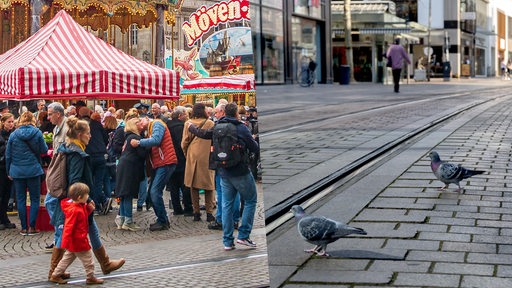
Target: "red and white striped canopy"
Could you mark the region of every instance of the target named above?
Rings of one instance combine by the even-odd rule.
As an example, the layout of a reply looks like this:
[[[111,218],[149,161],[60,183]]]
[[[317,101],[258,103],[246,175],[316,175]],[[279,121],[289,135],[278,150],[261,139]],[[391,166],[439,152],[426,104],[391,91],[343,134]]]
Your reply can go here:
[[[15,47],[0,56],[0,98],[21,100],[40,99],[94,98],[99,99],[178,99],[180,91],[179,74],[175,71],[158,67],[139,60],[121,51],[91,34],[73,20],[65,11],[61,10],[54,18],[36,33]]]
[[[183,90],[207,89],[211,90],[226,89],[238,90],[247,91],[254,90],[255,88],[254,74],[242,74],[240,75],[220,76],[203,78],[192,80],[187,80],[183,82]]]

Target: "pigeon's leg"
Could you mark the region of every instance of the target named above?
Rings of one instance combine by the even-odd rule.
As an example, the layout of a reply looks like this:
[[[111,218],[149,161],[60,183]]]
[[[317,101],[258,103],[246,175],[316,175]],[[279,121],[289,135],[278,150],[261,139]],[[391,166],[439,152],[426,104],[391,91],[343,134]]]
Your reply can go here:
[[[446,184],[445,185],[445,186],[439,188],[438,190],[443,191],[447,189],[449,185],[449,183],[448,183]]]
[[[457,183],[458,187],[459,188],[454,191],[458,192],[462,191],[461,188],[460,183]]]
[[[314,248],[310,249],[304,250],[304,252],[311,253],[318,253],[318,249],[322,247],[319,245],[315,246]]]
[[[325,245],[320,245],[321,249],[319,249],[316,253],[317,256],[322,256],[327,257],[331,256],[326,252],[326,245],[324,246]]]

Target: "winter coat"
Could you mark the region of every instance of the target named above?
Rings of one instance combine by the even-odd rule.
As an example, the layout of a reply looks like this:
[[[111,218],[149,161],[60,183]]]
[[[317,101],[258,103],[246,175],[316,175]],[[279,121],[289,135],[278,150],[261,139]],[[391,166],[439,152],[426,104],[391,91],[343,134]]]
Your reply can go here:
[[[209,157],[211,145],[211,141],[197,137],[194,137],[193,134],[188,131],[188,127],[192,124],[199,126],[205,121],[201,118],[195,118],[186,122],[183,132],[181,145],[186,159],[186,164],[184,182],[185,186],[198,189],[215,190],[214,171],[209,169]],[[202,127],[202,129],[209,129],[214,126],[214,122],[210,120],[206,120],[205,124]]]
[[[48,148],[41,132],[39,129],[31,125],[22,125],[13,132],[12,132],[7,143],[6,152],[6,166],[8,175],[14,178],[31,178],[45,174],[44,173],[40,163],[40,155],[48,152]]]
[[[176,155],[177,155],[178,163],[176,167],[175,172],[184,172],[186,164],[186,159],[182,149],[181,145],[183,134],[184,126],[184,122],[178,119],[173,119],[167,122],[167,126],[170,132],[174,147]]]
[[[0,170],[2,171],[2,175],[7,175],[6,168],[5,154],[8,140],[11,133],[11,131],[1,130],[0,133]]]
[[[68,187],[77,182],[81,182],[87,185],[91,190],[93,186],[93,180],[91,164],[89,155],[82,150],[76,144],[72,143],[66,143],[59,146],[57,153],[66,153],[67,176],[68,182]],[[62,209],[58,206],[57,206],[52,217],[51,222],[54,227],[56,227],[64,223],[64,217]],[[90,221],[92,221],[93,214],[92,213],[88,215]]]
[[[59,146],[65,143],[66,136],[68,129],[69,131],[69,127],[66,123],[67,119],[67,117],[63,117],[63,118],[62,122],[54,127],[53,132],[53,141],[52,145],[54,152],[58,151]]]
[[[254,139],[248,127],[243,123],[234,118],[228,117],[222,117],[217,123],[224,123],[228,122],[234,124],[237,129],[238,140],[241,145],[243,150],[247,150],[253,153],[259,153],[259,147],[257,143]],[[241,161],[238,165],[228,168],[218,168],[221,177],[228,177],[233,176],[233,177],[245,175],[250,173],[249,167],[247,162]]]
[[[153,120],[148,127],[148,138],[140,140],[140,146],[145,147],[151,147],[150,157],[152,168],[155,169],[162,167],[166,165],[177,164],[177,159],[175,151],[173,145],[171,136],[169,131],[165,123],[160,120]]]
[[[59,153],[67,153],[67,170],[68,186],[72,185],[72,184],[77,182],[81,182],[85,184],[91,189],[93,185],[93,181],[91,164],[89,155],[82,150],[76,144],[72,143],[67,143],[60,146],[58,152]]]
[[[87,236],[88,232],[88,218],[92,211],[85,203],[75,203],[70,198],[61,199],[61,207],[65,216],[64,229],[63,227],[61,247],[71,252],[83,252],[91,249]]]
[[[145,167],[145,157],[147,150],[140,146],[135,148],[128,144],[125,148],[120,157],[116,172],[116,187],[115,192],[117,197],[132,197],[136,198],[138,195],[140,182],[144,179],[145,175],[144,171]],[[140,140],[140,136],[131,132],[126,132],[126,139],[128,143],[133,139]]]
[[[89,124],[90,128],[91,137],[90,141],[86,147],[85,152],[92,157],[103,157],[106,153],[106,146],[108,142],[108,135],[100,122],[94,120],[90,120]]]

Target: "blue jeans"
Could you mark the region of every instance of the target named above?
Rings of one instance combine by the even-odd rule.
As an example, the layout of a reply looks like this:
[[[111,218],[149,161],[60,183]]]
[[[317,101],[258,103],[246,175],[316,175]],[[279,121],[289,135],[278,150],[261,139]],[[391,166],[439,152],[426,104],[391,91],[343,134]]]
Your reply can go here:
[[[48,193],[46,195],[44,203],[50,219],[50,224],[54,225],[54,239],[55,247],[60,248],[61,244],[61,240],[63,227],[63,215],[60,205],[60,199],[53,197]],[[62,217],[61,221],[56,218]]]
[[[27,198],[26,191],[28,187],[31,202],[30,209],[29,227],[35,228],[39,209],[40,201],[40,196],[41,176],[35,176],[37,177],[25,178],[14,178],[13,181],[16,192],[16,196],[18,211],[19,218],[21,222],[21,226],[23,230],[28,229],[27,224],[26,200]]]
[[[88,231],[90,242],[90,244],[93,250],[95,250],[101,247],[102,243],[100,239],[100,233],[97,225],[94,219],[93,214],[92,212],[89,216],[89,227]]]
[[[218,172],[216,172],[215,175],[215,184],[217,200],[217,209],[216,216],[217,222],[222,223],[222,188],[220,182],[221,182],[221,178]],[[234,222],[239,222],[240,216],[240,195],[237,193],[235,197],[233,211],[233,218]]]
[[[163,190],[168,182],[170,177],[176,168],[176,164],[171,164],[160,167],[154,170],[152,174],[149,191],[151,199],[153,203],[154,212],[157,217],[157,222],[164,224],[169,223],[168,217],[163,200]]]
[[[146,200],[147,196],[148,185],[145,165],[144,168],[144,179],[140,182],[139,186],[139,190],[137,203],[137,207],[142,207]]]
[[[97,210],[99,209],[99,205],[105,203],[107,199],[104,193],[103,188],[103,184],[105,176],[106,170],[106,158],[102,155],[100,156],[91,156],[91,165],[93,176],[93,187],[90,187],[91,189],[90,197],[93,199],[97,206]]]
[[[233,177],[221,177],[222,196],[223,198],[222,204],[223,214],[222,213],[223,240],[224,246],[228,247],[232,245],[234,241],[233,232],[233,212],[236,195],[238,193],[240,194],[241,198],[245,202],[241,223],[238,230],[238,239],[245,239],[249,238],[252,228],[256,209],[257,195],[256,185],[253,177],[251,173],[247,173],[246,175]]]
[[[120,202],[119,215],[123,217],[127,217],[132,218],[133,213],[132,208],[133,210],[133,197],[129,196],[125,196],[120,198]]]

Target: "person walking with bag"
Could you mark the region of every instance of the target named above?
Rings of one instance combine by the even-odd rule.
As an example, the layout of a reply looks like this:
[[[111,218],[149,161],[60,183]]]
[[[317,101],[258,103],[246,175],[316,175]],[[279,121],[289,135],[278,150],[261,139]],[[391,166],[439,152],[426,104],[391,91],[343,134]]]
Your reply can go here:
[[[48,149],[43,137],[42,133],[36,126],[36,121],[33,114],[27,111],[20,116],[19,123],[19,127],[10,135],[6,148],[5,157],[7,174],[13,181],[16,193],[16,198],[19,218],[21,223],[20,235],[34,235],[40,233],[36,229],[36,222],[39,209],[41,184],[41,177],[44,173],[40,160],[40,155],[46,153]],[[27,195],[26,192],[28,188],[30,199],[30,203],[29,223],[27,223],[26,206]]]
[[[57,153],[66,153],[66,166],[68,187],[77,182],[82,182],[91,188],[93,184],[93,179],[89,155],[85,153],[85,149],[91,137],[89,125],[87,121],[79,119],[75,117],[69,117],[66,123],[68,127],[66,143],[60,146]],[[108,274],[122,267],[126,261],[122,258],[118,260],[110,260],[100,239],[99,230],[92,213],[88,217],[88,232],[93,252],[99,263],[103,274]],[[55,232],[56,242],[52,252],[48,279],[50,279],[55,268],[63,256],[65,249],[61,248],[62,237],[62,233]],[[55,206],[50,222],[55,228],[62,231],[64,224],[64,215],[61,208],[60,203]],[[50,202],[59,201],[59,199],[49,195],[45,202]],[[64,279],[69,278],[69,273],[65,273],[60,277]]]
[[[404,59],[409,65],[411,62],[408,55],[403,46],[400,45],[400,38],[395,38],[394,42],[388,50],[386,54],[389,63],[391,60],[391,65],[393,77],[394,89],[394,93],[399,93],[399,83]]]

